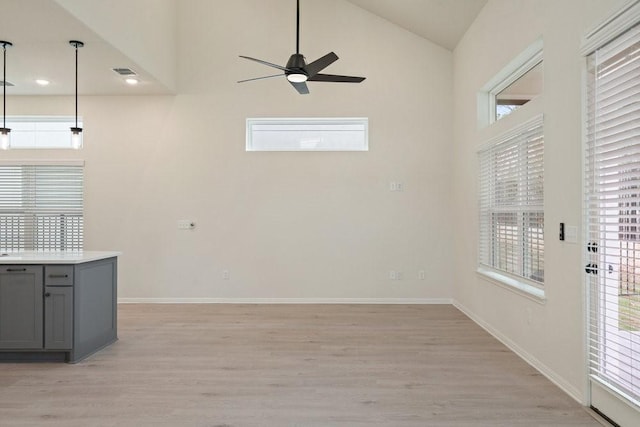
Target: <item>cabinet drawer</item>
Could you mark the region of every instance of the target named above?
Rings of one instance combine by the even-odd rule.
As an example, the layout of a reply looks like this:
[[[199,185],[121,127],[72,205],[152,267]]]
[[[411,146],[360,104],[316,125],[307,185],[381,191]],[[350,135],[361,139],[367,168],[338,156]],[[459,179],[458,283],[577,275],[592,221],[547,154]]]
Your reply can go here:
[[[47,265],[44,270],[45,274],[44,281],[45,286],[73,286],[73,266],[67,265]]]

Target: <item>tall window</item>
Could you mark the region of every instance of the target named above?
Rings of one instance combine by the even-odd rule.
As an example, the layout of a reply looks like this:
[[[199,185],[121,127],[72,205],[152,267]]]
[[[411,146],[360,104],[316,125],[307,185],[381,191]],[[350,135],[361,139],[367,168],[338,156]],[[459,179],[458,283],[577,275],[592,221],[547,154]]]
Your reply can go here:
[[[518,279],[525,279],[540,288],[544,281],[544,215],[543,202],[544,194],[543,175],[544,145],[542,116],[515,129],[507,135],[490,142],[479,152],[480,172],[480,235],[479,262],[482,267],[501,274],[505,273]]]
[[[640,278],[640,23],[629,30],[591,51],[587,58],[588,67],[585,169],[585,192],[588,289],[590,314],[589,332],[590,373],[592,382],[600,383],[640,406]],[[594,401],[594,406],[599,407],[602,403]],[[617,415],[608,413],[615,420]],[[640,9],[635,15],[640,17]]]
[[[83,246],[83,166],[76,164],[57,165],[53,164],[22,164],[0,163],[0,251],[7,252],[29,250],[51,251],[82,250]]]

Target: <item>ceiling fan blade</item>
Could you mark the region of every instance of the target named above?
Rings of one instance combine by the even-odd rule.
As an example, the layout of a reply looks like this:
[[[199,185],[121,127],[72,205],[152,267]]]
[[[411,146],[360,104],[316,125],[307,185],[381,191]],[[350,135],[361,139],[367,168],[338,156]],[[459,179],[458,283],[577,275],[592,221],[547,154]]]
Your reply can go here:
[[[242,80],[241,80],[236,83],[241,83],[251,81],[265,79],[276,77],[284,76],[285,75],[283,72],[282,74],[278,74],[260,77]]]
[[[282,66],[265,61],[258,59],[246,56],[244,56],[240,55],[239,57],[257,62],[271,67],[279,69],[283,71],[289,71],[288,69]]]
[[[304,69],[309,77],[313,77],[325,68],[340,58],[333,52],[330,53],[306,65]]]
[[[307,86],[305,82],[298,83],[294,82],[290,82],[293,87],[301,94],[309,94],[309,91]]]
[[[366,78],[364,77],[344,76],[340,75],[320,74],[316,74],[315,76],[308,78],[308,81],[334,82],[358,83],[362,82]]]

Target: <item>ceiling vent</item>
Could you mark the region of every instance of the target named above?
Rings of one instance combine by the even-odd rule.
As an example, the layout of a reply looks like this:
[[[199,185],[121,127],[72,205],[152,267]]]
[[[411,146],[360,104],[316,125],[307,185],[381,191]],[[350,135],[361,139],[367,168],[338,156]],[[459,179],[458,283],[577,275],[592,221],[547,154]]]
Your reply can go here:
[[[14,84],[8,81],[7,80],[6,85],[7,87],[11,87],[15,86]],[[1,80],[0,81],[0,86],[2,86],[6,83]]]
[[[113,68],[113,71],[117,73],[122,76],[134,76],[138,74],[134,71],[128,68]]]

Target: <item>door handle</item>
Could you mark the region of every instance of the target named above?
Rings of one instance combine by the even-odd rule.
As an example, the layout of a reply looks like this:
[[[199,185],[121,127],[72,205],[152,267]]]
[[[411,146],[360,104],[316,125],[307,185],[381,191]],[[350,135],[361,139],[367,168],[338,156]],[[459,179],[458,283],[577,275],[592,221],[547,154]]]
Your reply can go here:
[[[68,274],[51,274],[47,277],[52,278],[68,278]]]
[[[46,297],[50,297],[52,295],[48,292],[47,292],[43,295]]]
[[[5,271],[10,272],[22,272],[26,271],[26,268],[9,268]]]

